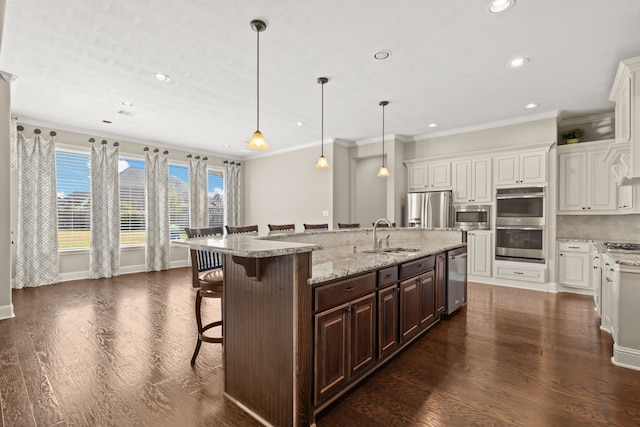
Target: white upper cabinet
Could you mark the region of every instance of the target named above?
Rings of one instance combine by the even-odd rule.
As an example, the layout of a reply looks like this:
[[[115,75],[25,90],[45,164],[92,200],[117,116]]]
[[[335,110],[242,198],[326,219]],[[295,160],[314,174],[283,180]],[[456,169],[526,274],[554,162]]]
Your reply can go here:
[[[434,191],[451,189],[451,161],[444,162],[433,162],[417,163],[408,167],[409,191]]]
[[[485,159],[465,160],[453,161],[451,167],[452,171],[453,201],[455,203],[478,202],[489,203],[493,200],[492,178],[492,162],[490,157]]]
[[[546,152],[540,152],[536,151],[523,153],[498,156],[494,158],[495,164],[495,182],[496,186],[509,186],[525,184],[533,184],[546,183],[547,179],[546,174],[546,167],[547,161]]]
[[[605,161],[607,142],[598,143],[585,143],[574,146],[570,145],[558,147],[559,156],[558,193],[558,211],[562,213],[597,213],[614,212],[618,209],[617,202],[617,190],[613,173]]]

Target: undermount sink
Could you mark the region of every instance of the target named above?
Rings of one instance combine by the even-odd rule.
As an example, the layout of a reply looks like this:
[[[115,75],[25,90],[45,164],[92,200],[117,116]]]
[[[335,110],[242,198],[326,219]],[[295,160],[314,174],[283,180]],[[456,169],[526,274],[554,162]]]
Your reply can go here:
[[[421,251],[419,249],[407,248],[402,248],[398,247],[396,248],[385,248],[375,249],[363,250],[360,252],[365,253],[396,253],[413,252],[417,252]]]

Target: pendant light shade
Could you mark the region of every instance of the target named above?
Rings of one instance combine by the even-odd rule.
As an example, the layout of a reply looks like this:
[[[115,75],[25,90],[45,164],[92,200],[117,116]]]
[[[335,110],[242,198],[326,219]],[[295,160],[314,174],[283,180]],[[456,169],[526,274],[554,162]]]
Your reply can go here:
[[[250,24],[251,28],[257,33],[257,80],[256,78],[257,86],[257,119],[256,130],[248,144],[248,148],[254,150],[265,150],[269,148],[268,144],[266,143],[262,134],[259,129],[259,34],[266,30],[266,25],[263,21],[259,20],[253,20]]]
[[[384,130],[384,108],[387,104],[388,106],[388,101],[382,101],[378,104],[383,107],[382,108],[382,113],[383,111],[382,118],[382,165],[377,175],[379,177],[390,177],[390,174],[385,164],[384,138],[385,133]]]
[[[320,169],[326,169],[331,168],[323,152],[323,122],[324,102],[324,98],[323,94],[324,86],[329,80],[325,77],[321,77],[317,79],[317,83],[321,84],[321,155],[316,163],[315,168]]]

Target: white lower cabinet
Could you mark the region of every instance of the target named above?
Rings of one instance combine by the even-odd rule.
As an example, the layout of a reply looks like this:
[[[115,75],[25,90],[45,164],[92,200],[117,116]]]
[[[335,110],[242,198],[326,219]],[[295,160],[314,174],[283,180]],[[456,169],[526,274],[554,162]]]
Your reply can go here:
[[[613,317],[614,307],[613,303],[614,289],[614,281],[616,277],[614,266],[614,262],[609,255],[603,253],[602,266],[602,291],[601,314],[601,329],[612,333],[613,329]]]
[[[602,256],[596,247],[592,244],[591,255],[592,264],[591,275],[591,282],[594,289],[594,299],[598,315],[602,316]]]
[[[588,289],[592,288],[591,280],[592,260],[590,243],[582,242],[558,242],[558,283],[563,286]]]
[[[493,232],[488,230],[476,230],[467,232],[468,242],[468,275],[491,277],[492,273],[492,251],[493,247],[492,238]]]

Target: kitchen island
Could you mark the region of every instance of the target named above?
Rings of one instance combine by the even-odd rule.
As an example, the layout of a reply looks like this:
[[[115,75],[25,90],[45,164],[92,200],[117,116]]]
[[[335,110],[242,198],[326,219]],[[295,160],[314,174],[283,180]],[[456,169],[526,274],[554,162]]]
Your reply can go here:
[[[314,426],[316,414],[436,323],[444,311],[444,289],[446,277],[446,251],[463,246],[460,232],[407,229],[387,229],[389,246],[375,251],[366,237],[370,230],[320,232],[274,235],[263,238],[239,235],[192,239],[186,242],[192,248],[216,251],[224,254],[224,364],[226,396],[267,426]]]

